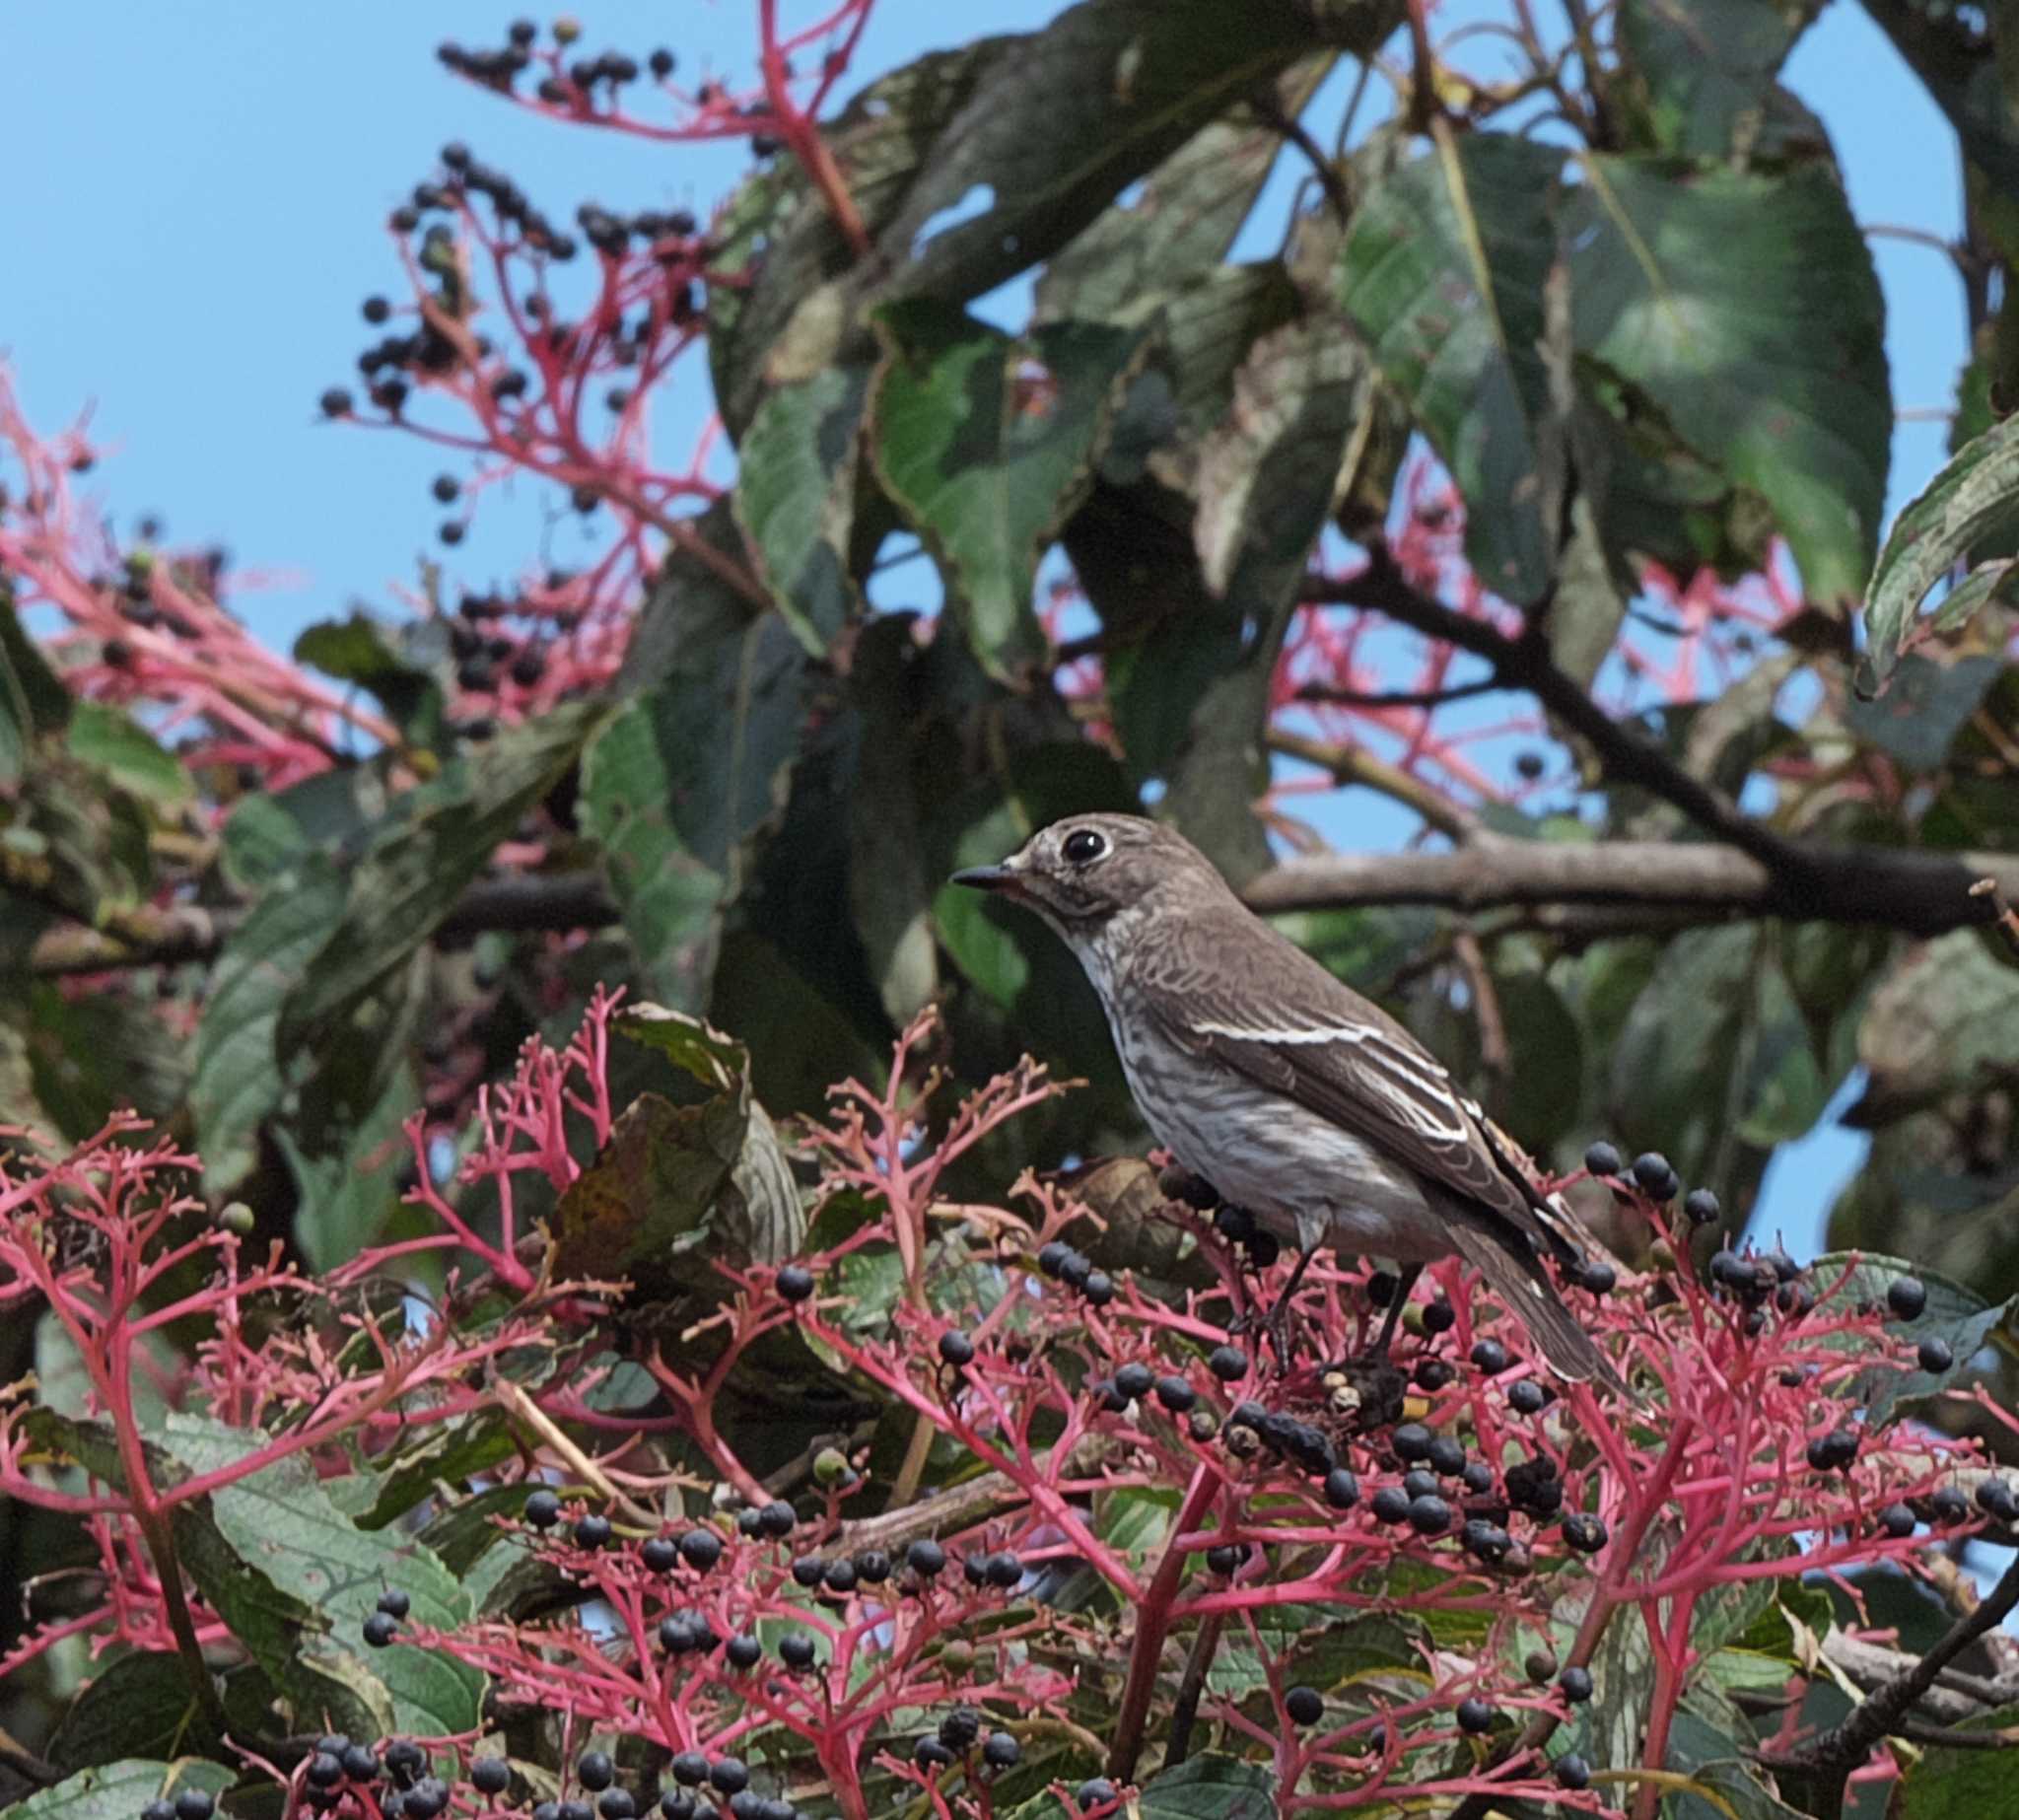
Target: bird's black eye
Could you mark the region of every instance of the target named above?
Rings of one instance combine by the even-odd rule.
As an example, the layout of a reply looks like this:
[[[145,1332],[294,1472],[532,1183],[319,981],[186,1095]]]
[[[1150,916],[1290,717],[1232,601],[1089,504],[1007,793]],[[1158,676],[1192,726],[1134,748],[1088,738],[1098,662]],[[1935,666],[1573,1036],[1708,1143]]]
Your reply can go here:
[[[1107,850],[1107,843],[1103,836],[1091,829],[1081,828],[1069,833],[1064,840],[1061,851],[1067,862],[1077,866],[1088,865],[1103,856]]]

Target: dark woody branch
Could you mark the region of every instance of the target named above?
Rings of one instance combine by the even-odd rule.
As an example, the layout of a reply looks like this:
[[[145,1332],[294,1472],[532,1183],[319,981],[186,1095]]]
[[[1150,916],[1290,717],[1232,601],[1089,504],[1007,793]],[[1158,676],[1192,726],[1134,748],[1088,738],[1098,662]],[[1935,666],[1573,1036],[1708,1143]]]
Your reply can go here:
[[[1609,841],[1578,845],[1478,838],[1462,852],[1333,855],[1288,861],[1255,878],[1244,895],[1263,913],[1377,905],[1419,904],[1470,913],[1496,909],[1594,907],[1653,915],[1663,927],[1771,916],[1885,927],[1923,937],[1995,921],[1992,896],[1972,891],[1984,878],[2006,899],[2019,898],[2019,855],[1946,854],[1874,847],[1805,847],[1804,860],[1831,886],[1820,899],[1790,889],[1757,860],[1727,845]],[[116,931],[62,924],[43,933],[32,949],[35,972],[55,976],[202,961],[213,956],[244,917],[239,909],[142,908],[123,913]],[[492,879],[472,887],[441,926],[437,938],[453,942],[485,931],[535,932],[607,927],[619,914],[599,875],[588,874]]]
[[[1552,660],[1539,613],[1520,637],[1511,637],[1422,593],[1406,580],[1383,545],[1375,544],[1362,571],[1346,578],[1313,578],[1303,591],[1306,598],[1365,607],[1488,661],[1499,685],[1533,694],[1551,716],[1590,747],[1613,783],[1636,786],[1669,803],[1700,827],[1770,869],[1788,899],[1812,903],[1802,914],[1821,915],[1835,880],[1816,864],[1819,851],[1781,836],[1741,812],[1733,802],[1683,768],[1658,746],[1616,720]]]
[[[1990,878],[2007,898],[2019,891],[2019,855],[1982,853],[1951,854],[1863,846],[1800,845],[1801,881],[1795,884],[1735,846],[1707,843],[1611,841],[1584,844],[1494,840],[1473,842],[1463,852],[1331,855],[1289,861],[1253,879],[1244,894],[1251,907],[1265,913],[1384,904],[1423,904],[1469,912],[1515,906],[1591,906],[1680,913],[1692,923],[1766,916],[1886,927],[1924,937],[1993,921],[1990,899],[1972,892],[1979,879]]]

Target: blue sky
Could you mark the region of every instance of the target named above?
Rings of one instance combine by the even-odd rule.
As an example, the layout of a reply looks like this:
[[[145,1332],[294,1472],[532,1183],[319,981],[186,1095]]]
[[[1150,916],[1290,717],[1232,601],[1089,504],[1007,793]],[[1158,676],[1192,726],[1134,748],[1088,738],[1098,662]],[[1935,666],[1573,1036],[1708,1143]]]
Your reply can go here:
[[[8,255],[0,339],[32,418],[46,430],[88,407],[109,453],[95,476],[105,508],[123,528],[155,512],[174,541],[225,543],[241,566],[292,576],[293,589],[239,598],[252,627],[275,644],[357,600],[383,605],[421,559],[441,556],[427,482],[446,464],[418,443],[319,421],[314,401],[326,385],[353,382],[366,294],[399,289],[383,220],[453,138],[511,172],[557,220],[587,198],[624,209],[709,205],[748,163],[740,147],[658,148],[527,117],[441,71],[436,41],[499,42],[510,6],[448,0],[421,7],[372,0],[342,8],[215,0],[198,9],[69,0],[14,13],[0,69],[0,245]],[[1962,213],[1951,133],[1863,12],[1838,0],[1795,51],[1787,81],[1831,125],[1859,221],[1955,235]],[[1948,405],[1963,352],[1962,299],[1953,269],[1929,247],[1878,237],[1872,245],[1887,296],[1896,404],[1908,411]],[[747,71],[754,10],[742,0],[687,0],[686,5],[580,7],[588,50],[670,45],[686,73]],[[1050,4],[881,0],[857,69],[865,78],[944,42],[1042,23]],[[1833,1126],[1777,1158],[1761,1219],[1806,1252],[1861,1143]],[[547,536],[552,560],[565,562],[581,528],[526,502],[483,518],[453,566],[472,585],[510,578]],[[1897,509],[1942,459],[1945,427],[1909,421],[1897,434],[1891,503]],[[1349,795],[1324,824],[1341,844],[1378,847],[1402,832],[1387,805]],[[661,413],[663,449],[685,450],[708,405],[692,385]],[[1488,0],[1463,0],[1445,21],[1494,16]]]

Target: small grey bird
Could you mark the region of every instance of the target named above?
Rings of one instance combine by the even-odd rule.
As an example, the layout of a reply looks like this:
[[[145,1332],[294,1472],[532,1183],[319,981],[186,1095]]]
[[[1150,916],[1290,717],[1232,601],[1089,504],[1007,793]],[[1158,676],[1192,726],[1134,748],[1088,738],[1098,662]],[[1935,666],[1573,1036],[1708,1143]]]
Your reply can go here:
[[[1407,1291],[1425,1262],[1458,1252],[1524,1323],[1553,1370],[1567,1380],[1619,1380],[1559,1295],[1543,1257],[1579,1262],[1575,1218],[1534,1186],[1510,1144],[1407,1029],[1248,910],[1202,853],[1171,829],[1142,817],[1101,813],[1072,817],[1042,829],[1001,864],[956,873],[954,882],[994,892],[1032,909],[1073,948],[1101,999],[1131,1090],[1150,1130],[1178,1161],[1301,1253],[1292,1289],[1314,1247],[1393,1259],[1408,1272],[1375,1351],[1384,1352]]]

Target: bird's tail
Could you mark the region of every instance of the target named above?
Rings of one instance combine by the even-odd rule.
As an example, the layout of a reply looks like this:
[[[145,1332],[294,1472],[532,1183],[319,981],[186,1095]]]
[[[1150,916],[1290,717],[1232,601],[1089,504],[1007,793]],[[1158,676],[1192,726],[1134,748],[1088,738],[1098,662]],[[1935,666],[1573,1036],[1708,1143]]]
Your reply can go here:
[[[1452,1236],[1461,1255],[1481,1273],[1490,1289],[1523,1323],[1555,1375],[1571,1382],[1595,1382],[1625,1396],[1632,1393],[1562,1298],[1539,1257],[1518,1234],[1497,1230],[1497,1225],[1466,1210],[1452,1220]]]

